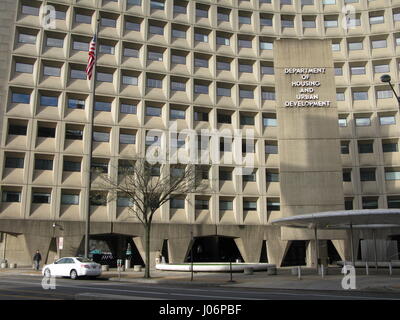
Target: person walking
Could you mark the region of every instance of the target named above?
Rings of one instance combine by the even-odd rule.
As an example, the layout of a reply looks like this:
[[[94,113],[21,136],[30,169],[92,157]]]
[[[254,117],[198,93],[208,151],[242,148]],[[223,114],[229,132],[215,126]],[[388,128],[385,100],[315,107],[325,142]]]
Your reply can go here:
[[[41,254],[40,254],[39,250],[37,250],[33,258],[35,270],[39,270],[41,260],[42,260]]]

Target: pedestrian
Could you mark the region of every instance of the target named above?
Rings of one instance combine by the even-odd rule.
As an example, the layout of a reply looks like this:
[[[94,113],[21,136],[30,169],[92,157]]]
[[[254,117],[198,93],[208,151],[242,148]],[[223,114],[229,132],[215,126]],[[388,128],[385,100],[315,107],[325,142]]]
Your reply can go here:
[[[41,260],[42,260],[41,254],[40,254],[39,250],[37,250],[33,258],[35,270],[39,270]]]

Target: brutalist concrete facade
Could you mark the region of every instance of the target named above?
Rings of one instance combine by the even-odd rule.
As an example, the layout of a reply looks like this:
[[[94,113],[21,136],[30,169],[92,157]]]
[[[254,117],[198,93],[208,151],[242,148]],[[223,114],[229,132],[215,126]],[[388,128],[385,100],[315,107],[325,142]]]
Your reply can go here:
[[[94,129],[97,133],[93,151],[94,162],[115,177],[120,160],[131,159],[145,152],[147,131],[155,128],[165,133],[172,122],[179,129],[254,130],[254,175],[248,178],[231,174],[235,165],[223,162],[207,165],[209,186],[205,193],[186,195],[183,207],[164,206],[156,213],[152,245],[153,258],[167,238],[170,262],[182,262],[190,249],[192,231],[194,237],[221,235],[233,238],[244,260],[250,262],[259,261],[264,240],[269,262],[280,265],[293,240],[304,240],[307,244],[307,264],[313,265],[313,233],[276,227],[271,225],[272,220],[287,215],[347,208],[400,207],[400,192],[398,181],[400,173],[398,106],[388,87],[379,81],[383,73],[390,74],[398,90],[400,34],[400,0],[352,1],[348,17],[343,12],[345,1],[238,1],[186,1],[180,0],[136,1],[118,0],[2,1],[0,33],[1,64],[0,87],[1,187],[0,230],[3,234],[0,251],[10,261],[29,265],[34,251],[39,248],[50,262],[54,257],[76,254],[84,236],[84,217],[88,206],[87,171],[90,138],[87,132],[91,107],[92,89],[84,75],[87,59],[87,48],[100,17],[98,72]],[[134,217],[129,216],[127,208],[110,201],[106,206],[91,206],[92,234],[120,234],[132,237],[139,252],[143,255],[142,227]],[[286,67],[324,67],[328,72],[314,76],[323,84],[318,90],[321,99],[332,101],[329,107],[284,107],[285,101],[294,99],[299,90],[287,87],[293,79],[282,71]],[[327,256],[326,241],[331,240],[342,259],[350,259],[346,232],[321,232],[320,257]],[[57,11],[55,28],[44,25],[40,10],[43,5],[53,6]],[[53,238],[64,237],[64,248],[55,254],[50,248]],[[399,234],[397,230],[386,230],[380,237]],[[343,26],[349,17],[356,23],[350,28]],[[359,233],[358,238],[368,238],[368,234]],[[93,188],[99,179],[94,175]],[[196,200],[203,200],[196,208]]]

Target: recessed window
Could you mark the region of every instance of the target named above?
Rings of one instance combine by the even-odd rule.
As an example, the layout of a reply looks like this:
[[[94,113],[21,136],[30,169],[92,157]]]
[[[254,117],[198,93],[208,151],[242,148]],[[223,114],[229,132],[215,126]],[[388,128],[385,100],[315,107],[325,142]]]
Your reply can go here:
[[[81,161],[74,161],[64,160],[63,165],[63,170],[69,172],[80,172],[81,170]]]
[[[356,125],[357,126],[370,126],[371,124],[371,119],[368,117],[360,117],[355,119]]]
[[[219,203],[219,209],[223,211],[226,210],[233,210],[233,201],[225,200],[220,200]]]
[[[35,160],[35,164],[34,169],[37,170],[53,170],[53,160],[47,159],[36,158]]]
[[[2,194],[2,202],[11,203],[17,203],[21,202],[21,192],[15,191],[3,191]]]
[[[139,22],[135,22],[127,21],[125,23],[125,29],[131,31],[140,31],[140,26],[141,26]]]
[[[83,69],[81,69],[71,68],[70,73],[70,78],[73,79],[78,79],[85,80],[87,79],[87,75],[85,70]]]
[[[109,142],[110,140],[110,133],[108,132],[98,131],[94,130],[93,133],[93,141],[98,142]]]
[[[15,71],[21,73],[27,73],[31,74],[33,73],[33,69],[34,65],[29,63],[16,62],[15,65]]]
[[[116,23],[117,23],[116,19],[102,17],[100,23],[102,24],[100,25],[106,27],[110,27],[115,28],[116,27]]]
[[[121,103],[120,108],[120,112],[126,114],[136,114],[137,112],[137,106],[133,104],[131,104]]]
[[[364,182],[369,181],[376,181],[375,169],[373,168],[361,168],[360,171],[360,180]]]
[[[83,130],[78,129],[74,129],[66,127],[65,139],[74,140],[82,140],[83,138]]]
[[[111,110],[111,102],[100,101],[96,101],[95,104],[95,111],[103,111],[110,112]]]
[[[379,117],[380,125],[392,125],[396,124],[395,116],[381,116]]]
[[[90,15],[86,15],[77,13],[75,16],[75,20],[77,23],[90,24],[91,24],[92,20],[92,16]]]
[[[21,10],[22,13],[28,15],[39,16],[40,8],[38,7],[30,6],[26,5],[22,5]]]
[[[120,133],[120,138],[119,140],[120,144],[135,144],[136,142],[136,135],[134,134]]]
[[[348,45],[349,51],[360,50],[364,49],[363,48],[363,43],[361,42],[350,42]]]
[[[101,82],[105,82],[112,83],[113,81],[113,73],[101,72],[100,71],[96,73],[96,75],[97,81]]]
[[[29,34],[19,33],[18,40],[19,43],[32,44],[36,44],[37,36],[35,35]]]
[[[60,67],[56,67],[48,66],[45,65],[43,68],[43,73],[45,76],[49,76],[60,77],[61,72],[61,68]]]
[[[195,41],[204,42],[208,42],[208,35],[201,33],[195,33]]]
[[[5,161],[5,168],[24,168],[24,158],[22,157],[18,157],[6,156]]]
[[[157,61],[162,62],[163,60],[163,53],[159,52],[149,51],[148,54],[148,60],[155,61]]]
[[[25,125],[9,124],[8,133],[10,135],[22,135],[26,136],[27,132],[27,126]]]
[[[354,91],[353,94],[353,100],[357,101],[358,100],[368,100],[368,92],[366,91]]]
[[[123,50],[123,55],[126,57],[139,58],[139,50],[134,48],[127,48],[126,46]]]
[[[150,5],[151,9],[158,10],[164,10],[165,8],[165,3],[163,1],[151,0],[150,3]]]
[[[276,142],[266,142],[265,145],[265,153],[268,154],[278,154],[278,146]]]
[[[263,123],[264,127],[276,127],[277,125],[277,121],[276,117],[269,116],[265,116],[264,118],[263,116]]]
[[[243,99],[254,99],[254,91],[249,89],[239,89],[239,97]]]
[[[89,42],[75,41],[74,39],[73,43],[72,48],[73,46],[73,50],[82,51],[88,51],[89,49]]]
[[[155,116],[160,117],[162,113],[162,109],[160,107],[156,107],[148,106],[146,108],[146,116]]]
[[[115,53],[115,47],[114,45],[100,44],[99,47],[99,53],[114,55]]]
[[[40,106],[51,107],[58,107],[58,97],[54,96],[50,96],[42,95],[40,97]]]
[[[33,192],[32,197],[32,203],[43,204],[50,204],[51,200],[51,194],[49,193]]]
[[[68,98],[68,108],[75,109],[84,109],[85,107],[85,100],[80,99]]]
[[[151,34],[160,35],[164,35],[164,28],[162,26],[154,25],[150,24],[149,27],[149,33]]]
[[[382,142],[382,146],[383,152],[398,152],[398,142],[383,140]]]
[[[175,198],[170,200],[170,208],[177,209],[184,209],[185,207],[185,200],[183,199]]]
[[[64,38],[47,37],[46,40],[46,46],[49,47],[63,48],[64,44]]]
[[[79,195],[77,194],[70,194],[62,193],[61,198],[61,204],[64,205],[78,205],[79,203]]]

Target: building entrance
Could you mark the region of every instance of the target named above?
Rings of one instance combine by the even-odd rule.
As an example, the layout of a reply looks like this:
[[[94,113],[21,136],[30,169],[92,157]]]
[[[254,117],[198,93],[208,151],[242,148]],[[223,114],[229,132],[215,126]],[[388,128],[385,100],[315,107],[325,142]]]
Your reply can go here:
[[[193,245],[186,258],[186,262],[190,262],[191,258],[192,250],[193,252],[193,262],[228,262],[230,261],[235,262],[238,258],[240,261],[244,261],[235,243],[234,238],[230,237],[216,236],[208,236],[206,237],[201,237],[195,238]]]
[[[117,267],[117,260],[120,259],[124,260],[129,258],[131,261],[131,265],[144,265],[143,259],[142,259],[136,246],[133,241],[131,236],[122,235],[118,234],[104,234],[100,235],[93,235],[90,237],[89,248],[89,255],[94,261],[103,265],[108,265],[113,268]],[[81,246],[79,250],[79,254],[83,255],[84,253],[83,246]]]

